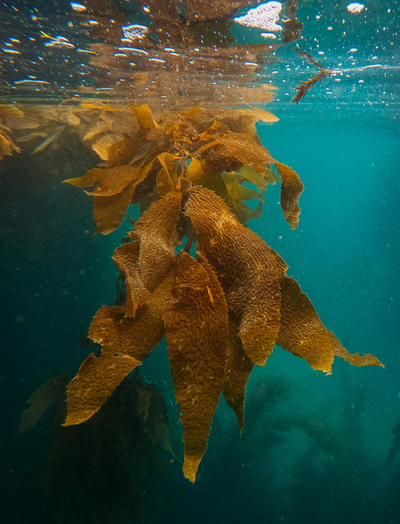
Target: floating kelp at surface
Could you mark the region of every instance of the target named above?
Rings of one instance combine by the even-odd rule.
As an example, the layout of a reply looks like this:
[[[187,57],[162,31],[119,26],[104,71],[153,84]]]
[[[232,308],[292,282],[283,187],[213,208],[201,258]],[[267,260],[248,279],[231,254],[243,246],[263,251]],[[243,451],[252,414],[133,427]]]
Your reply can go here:
[[[253,218],[261,216],[261,205],[268,182],[273,184],[280,178],[271,171],[271,165],[275,165],[282,177],[282,202],[285,217],[293,227],[300,212],[297,201],[303,187],[297,174],[285,165],[275,161],[265,147],[259,144],[254,124],[259,120],[274,122],[277,118],[267,111],[259,109],[242,110],[236,109],[221,111],[192,108],[186,111],[170,111],[155,119],[147,105],[132,107],[132,113],[136,115],[139,128],[132,131],[131,139],[125,138],[108,146],[102,157],[108,159],[109,169],[91,169],[83,177],[66,180],[70,184],[83,188],[93,188],[87,193],[94,196],[93,210],[97,232],[107,234],[120,225],[130,202],[151,201],[171,190],[180,176],[184,175],[191,183],[203,185],[217,192],[237,214],[238,218],[244,223]],[[244,201],[255,198],[260,199],[260,206],[255,210],[246,205]],[[257,187],[252,191],[242,184],[249,182]]]
[[[272,120],[268,113],[240,110],[212,111],[195,107],[184,111],[167,112],[155,119],[147,104],[130,108],[138,124],[135,133],[110,146],[103,153],[109,165],[88,171],[83,177],[66,180],[74,186],[92,188],[85,192],[94,197],[93,210],[97,232],[106,234],[119,227],[130,203],[140,203],[142,214],[112,257],[125,279],[126,301],[118,306],[103,306],[94,317],[89,330],[89,338],[102,346],[101,357],[90,355],[67,388],[68,413],[65,426],[78,424],[92,418],[128,373],[144,360],[165,335],[167,341],[171,371],[177,401],[180,405],[185,459],[183,472],[194,483],[198,466],[204,454],[213,417],[221,391],[243,427],[245,390],[253,365],[264,365],[276,344],[309,362],[312,368],[330,373],[334,357],[339,356],[357,366],[382,365],[373,355],[350,355],[323,325],[310,301],[295,280],[286,275],[287,265],[266,243],[244,224],[251,218],[260,215],[267,184],[281,180],[281,204],[285,218],[293,229],[297,226],[300,212],[298,202],[303,186],[296,172],[273,158],[257,137],[254,124],[261,117]],[[255,198],[260,200],[256,213],[243,202]],[[188,238],[185,248],[176,254],[176,246]],[[190,254],[195,244],[196,256]]]
[[[331,71],[324,69],[321,63],[317,61],[313,58],[311,54],[305,52],[297,48],[297,51],[301,57],[306,59],[308,63],[315,66],[319,68],[319,72],[309,79],[305,81],[300,81],[300,84],[296,86],[297,93],[293,98],[290,103],[299,103],[305,97],[309,90],[313,88],[317,83],[321,83],[324,77],[328,77],[331,73]]]

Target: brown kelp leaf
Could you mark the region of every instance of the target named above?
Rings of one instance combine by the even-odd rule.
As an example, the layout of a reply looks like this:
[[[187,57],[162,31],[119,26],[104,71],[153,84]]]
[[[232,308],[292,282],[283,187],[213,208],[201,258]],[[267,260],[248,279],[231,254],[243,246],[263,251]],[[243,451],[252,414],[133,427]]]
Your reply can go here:
[[[210,190],[197,186],[191,190],[185,213],[190,217],[193,225],[196,229],[201,250],[215,271],[226,295],[228,305],[239,327],[239,333],[245,350],[252,362],[258,365],[264,365],[273,348],[280,326],[280,291],[277,268],[273,252],[258,236],[240,223],[222,200]]]
[[[214,121],[211,126],[198,136],[198,140],[202,142],[206,142],[210,140],[215,138],[217,136],[222,136],[226,135],[230,133],[230,131],[229,127],[221,122],[217,121]]]
[[[334,357],[338,356],[343,359],[356,366],[366,366],[375,365],[379,366],[384,367],[384,366],[376,357],[371,354],[367,354],[363,356],[359,355],[358,353],[354,354],[349,354],[347,350],[344,348],[336,337],[332,332],[328,331],[330,337],[333,350]]]
[[[233,202],[229,195],[226,185],[221,175],[211,174],[206,174],[203,169],[202,162],[193,157],[187,169],[187,175],[190,181],[195,185],[200,185],[206,188],[211,190],[219,195],[228,205],[232,210],[233,206]]]
[[[100,182],[103,177],[107,176],[107,171],[109,170],[103,169],[95,168],[89,170],[81,177],[67,179],[62,183],[67,183],[75,186],[80,188],[91,187],[95,184]]]
[[[129,111],[121,112],[111,111],[107,111],[100,114],[100,118],[109,125],[112,132],[118,134],[125,134],[131,137],[135,136],[139,130],[139,126],[138,121],[135,114]]]
[[[256,130],[256,122],[260,120],[264,122],[275,122],[279,120],[276,116],[269,112],[262,109],[252,108],[248,108],[244,109],[236,109],[208,110],[207,114],[212,115],[219,121],[226,125],[232,133],[239,133],[244,134],[254,139],[259,142]]]
[[[176,230],[177,225],[181,212],[181,191],[174,189],[155,202],[147,209],[136,223],[132,231],[126,236],[131,237],[136,241],[139,237],[140,242],[139,265],[140,274],[145,287],[151,292],[156,288],[167,274],[173,265],[175,256],[174,249],[179,239]]]
[[[105,122],[100,120],[101,121],[96,121],[94,125],[85,133],[83,137],[83,141],[89,141],[94,139],[100,135],[101,135],[109,131],[110,131],[110,126],[106,123]]]
[[[143,145],[143,137],[131,138],[133,137],[129,137],[111,145],[108,150],[108,162],[110,168],[121,166],[129,164],[139,148]]]
[[[250,115],[254,117],[257,121],[261,121],[265,123],[274,123],[279,121],[278,117],[272,113],[264,109],[258,108],[252,107],[254,108],[236,109],[235,111],[243,115]]]
[[[298,204],[298,199],[303,190],[303,185],[297,173],[292,169],[286,165],[279,162],[273,162],[282,180],[281,187],[281,205],[285,219],[289,222],[291,229],[295,229],[298,225],[300,212],[300,208]]]
[[[240,133],[255,139],[258,143],[259,141],[256,131],[256,126],[257,118],[249,114],[244,114],[237,113],[231,114],[229,111],[229,116],[225,115],[220,117],[219,119],[228,126],[231,132],[236,133]],[[220,112],[223,113],[223,111]]]
[[[24,114],[16,105],[12,104],[0,104],[0,117],[10,117],[23,118]]]
[[[162,167],[157,176],[156,186],[158,195],[161,197],[168,193],[169,191],[173,190],[177,177],[175,170],[177,163],[179,159],[176,155],[171,154],[167,152],[165,152],[157,156],[157,159],[160,163]]]
[[[286,276],[287,266],[280,256],[274,252],[280,274],[281,296],[281,325],[276,342],[280,346],[294,354],[308,361],[314,369],[330,373],[334,356],[339,356],[357,366],[372,365],[382,365],[373,355],[362,357],[357,354],[350,355],[331,332],[324,327],[309,298],[304,294],[296,281],[292,278]]]
[[[11,141],[10,140],[7,136],[1,133],[0,134],[0,161],[4,156],[9,155],[11,155],[13,150]]]
[[[192,158],[187,168],[187,177],[195,183],[199,183],[196,181],[200,178],[205,176],[200,160],[196,159],[197,158]]]
[[[174,384],[176,399],[180,406],[183,429],[184,451],[185,460],[183,469],[185,477],[194,482],[199,464],[205,452],[208,436],[223,384],[227,339],[227,308],[223,291],[215,275],[202,255],[198,252],[198,259],[201,263],[193,259],[188,253],[181,251],[177,257],[173,293],[176,299],[175,304],[164,314],[164,318],[172,377]]]
[[[178,300],[185,296],[186,296],[187,288],[197,291],[203,291],[210,287],[210,275],[208,270],[199,263],[200,259],[204,265],[206,262],[203,257],[199,253],[197,262],[185,252],[181,252],[176,259],[175,277],[173,289],[173,294]],[[213,303],[213,299],[209,292],[210,301]]]
[[[103,110],[113,112],[124,112],[125,110],[126,109],[122,108],[115,107],[100,103],[101,104],[85,103],[81,103],[81,108],[86,109]]]
[[[154,445],[159,445],[168,451],[172,452],[171,444],[169,438],[169,425],[168,410],[162,394],[154,384],[146,383],[141,383],[138,389],[139,404],[138,409],[139,414],[141,414],[144,421],[146,435],[148,435]]]
[[[151,425],[151,430],[147,429],[148,434],[149,433],[153,443],[155,445],[159,444],[163,448],[168,451],[172,452],[171,442],[169,436],[169,428],[168,419],[163,419],[156,416],[158,415],[154,415],[153,422],[152,427]]]
[[[240,108],[216,110],[207,110],[207,113],[213,116],[227,125],[232,132],[239,132],[244,133],[244,129],[240,129],[239,125],[243,122],[242,117],[250,117],[253,123],[260,121],[267,123],[273,123],[279,121],[278,117],[270,112],[260,108],[252,107],[248,108]]]
[[[186,120],[184,121],[178,121],[174,120],[172,121],[168,121],[164,127],[163,132],[170,142],[173,143],[182,142],[187,143],[191,141],[195,137],[198,135],[198,132],[190,122]]]
[[[110,233],[117,229],[120,226],[128,207],[131,202],[134,191],[138,181],[134,180],[121,192],[112,196],[95,196],[93,203],[93,214],[96,225],[96,233],[100,233],[105,235]]]
[[[31,395],[27,402],[30,406],[24,410],[21,416],[19,428],[19,433],[25,432],[35,427],[45,412],[57,401],[64,400],[65,390],[67,384],[69,380],[67,374],[61,374],[46,381]]]
[[[111,169],[104,170],[94,169],[90,171],[107,171],[100,175],[96,185],[92,191],[84,191],[91,196],[98,196],[107,197],[115,195],[122,192],[128,185],[132,181],[140,178],[140,181],[142,181],[140,168],[125,165],[123,166],[115,167]]]
[[[155,130],[161,128],[154,119],[151,112],[150,108],[147,104],[143,104],[138,106],[131,106],[131,109],[136,115],[140,128],[144,130]]]
[[[229,319],[228,330],[228,339],[225,369],[225,377],[222,392],[228,405],[235,413],[237,417],[241,432],[244,427],[244,411],[245,391],[250,373],[253,367],[253,364],[244,351],[242,342],[239,336],[237,324],[231,319]]]
[[[219,195],[225,202],[241,223],[246,224],[249,219],[262,217],[262,195],[249,188],[239,185],[247,179],[236,173],[224,173],[219,175],[211,174],[206,175],[203,170],[201,162],[193,158],[188,167],[187,173],[188,177],[193,183],[210,189]],[[260,198],[260,202],[255,210],[243,203],[243,198]],[[254,170],[255,175],[267,185],[266,180],[258,175]],[[235,187],[236,183],[239,187]]]
[[[102,136],[92,144],[92,148],[99,156],[102,160],[109,161],[109,151],[112,146],[120,141],[125,137],[121,134],[116,134],[110,133]]]
[[[89,328],[89,338],[95,342],[102,344],[102,355],[120,353],[132,356],[138,360],[144,360],[164,336],[164,326],[162,318],[164,313],[170,306],[172,299],[171,291],[173,282],[173,275],[171,272],[150,296],[145,304],[137,309],[135,318],[125,317],[125,307],[115,306],[111,307],[103,306],[96,314]]]
[[[98,358],[92,353],[85,360],[81,366],[77,374],[68,385],[67,394],[68,414],[64,426],[76,425],[86,421],[95,413],[98,411],[126,376],[136,367],[142,363],[137,360],[127,355],[118,354],[108,355],[103,355]]]
[[[142,280],[137,262],[139,256],[140,246],[139,242],[132,243],[125,244],[116,249],[112,258],[115,263],[122,272],[124,273],[126,286],[126,304],[125,315],[128,317],[134,317],[137,309],[140,305],[144,304],[151,293],[146,288]]]
[[[185,110],[183,114],[185,118],[186,119],[191,120],[196,123],[199,123],[203,121],[205,115],[205,111],[203,108],[197,107],[191,107],[186,110]]]
[[[63,181],[81,188],[96,186],[92,191],[84,191],[88,194],[94,196],[93,209],[93,213],[96,226],[96,232],[106,234],[110,233],[119,227],[125,215],[127,209],[132,200],[133,194],[137,185],[141,183],[147,176],[152,166],[152,161],[143,168],[128,166],[121,166],[108,169],[103,169],[95,168],[88,171],[82,177],[70,179]]]
[[[72,112],[70,113],[65,113],[63,116],[63,121],[69,126],[78,128],[82,122],[80,118],[75,114]]]
[[[255,199],[262,199],[262,194],[255,190],[251,188],[242,185],[239,181],[234,179],[227,174],[223,174],[222,177],[227,187],[229,195],[234,199],[239,201],[243,201]]]
[[[327,331],[320,320],[311,302],[294,279],[284,276],[280,278],[281,292],[281,326],[276,340],[277,344],[294,354],[308,361],[313,369],[320,370],[330,374],[333,361],[333,353],[330,339]]]
[[[217,136],[216,140],[228,149],[232,156],[242,163],[254,167],[262,177],[265,173],[266,165],[274,161],[267,149],[252,138],[240,133],[231,133],[224,136]]]
[[[210,175],[218,174],[227,171],[237,171],[242,167],[242,163],[232,154],[228,148],[216,141],[213,141],[208,143],[199,150],[198,154],[201,155],[201,165],[205,174]]]

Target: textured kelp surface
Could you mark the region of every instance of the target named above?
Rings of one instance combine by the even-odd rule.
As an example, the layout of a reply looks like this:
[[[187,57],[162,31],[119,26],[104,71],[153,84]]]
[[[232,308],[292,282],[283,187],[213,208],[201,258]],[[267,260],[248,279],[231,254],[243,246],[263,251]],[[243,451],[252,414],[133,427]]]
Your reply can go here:
[[[75,425],[85,421],[98,411],[125,377],[147,357],[165,335],[167,343],[170,367],[183,430],[184,452],[184,475],[193,482],[205,451],[213,418],[221,392],[237,417],[240,428],[244,427],[244,406],[246,385],[254,364],[263,367],[276,344],[309,362],[312,368],[330,373],[334,357],[338,356],[357,366],[382,365],[373,355],[350,355],[333,334],[324,327],[313,306],[296,281],[285,274],[289,266],[263,240],[246,226],[247,220],[261,215],[264,196],[268,184],[281,183],[281,204],[284,216],[292,229],[298,225],[300,210],[298,202],[303,186],[297,172],[273,158],[257,137],[254,124],[259,118],[274,121],[268,112],[238,110],[214,111],[197,108],[166,113],[155,118],[147,105],[130,108],[137,124],[134,133],[111,145],[101,158],[108,158],[108,165],[90,170],[83,177],[66,180],[70,184],[83,188],[94,198],[93,211],[97,232],[107,234],[119,227],[131,203],[140,204],[141,215],[112,257],[119,270],[125,292],[118,305],[102,307],[94,317],[89,330],[89,339],[102,345],[101,356],[88,356],[67,389],[68,413],[65,425]],[[244,202],[255,199],[260,201],[255,210]]]
[[[2,2],[1,91],[0,122],[0,213],[1,217],[3,358],[0,450],[3,522],[54,524],[141,522],[162,524],[221,522],[377,524],[400,521],[399,368],[398,226],[400,218],[398,173],[398,62],[399,36],[395,2],[349,2],[237,0],[101,0],[38,2]],[[189,304],[175,302],[182,296],[198,296],[200,310],[209,305],[200,275],[182,290],[176,283],[175,258],[181,250],[201,265],[204,258],[218,279],[227,303],[226,286],[199,244],[199,234],[186,212],[198,185],[218,195],[238,221],[256,232],[284,261],[275,256],[280,296],[280,323],[274,348],[263,368],[252,362],[245,350],[242,313],[228,308],[224,380],[194,487],[182,474],[184,447],[182,422],[192,415],[187,375],[177,373],[176,397],[168,358],[178,347],[178,364],[192,370],[191,354],[180,350],[181,337],[197,350],[204,346]],[[174,188],[179,194],[178,219],[171,217],[171,232],[155,234],[151,225],[128,236],[131,216],[135,222]],[[105,368],[106,376],[88,372],[115,360],[125,363],[125,355],[140,362],[103,402],[102,391],[119,367]],[[234,16],[252,21],[277,4],[283,8],[272,33],[235,23]],[[248,136],[269,149],[268,164],[260,177],[260,165],[229,133]],[[91,387],[80,391],[69,415],[89,419],[67,426],[67,384],[78,371]],[[190,425],[185,433],[187,475],[205,444]],[[181,130],[188,140],[167,146],[163,132],[168,121],[189,121]],[[167,346],[167,318],[173,307],[183,333]],[[388,368],[358,368],[338,357],[338,353],[358,363],[373,363],[373,352]],[[92,184],[81,188],[60,182],[93,171]],[[156,124],[144,134],[146,108],[141,119],[136,106],[147,103]],[[303,186],[282,168],[285,163],[299,174],[305,187],[296,204],[289,199]],[[190,317],[196,337],[190,338],[179,312]],[[298,54],[294,44],[280,45],[300,37],[301,22],[306,23]],[[86,397],[97,411],[78,412]],[[255,131],[254,120],[259,107],[271,110],[282,120],[262,110]],[[208,127],[200,127],[201,109],[210,115]],[[196,135],[201,136],[199,148],[190,150]],[[94,365],[81,366],[91,352]],[[201,379],[195,375],[192,383],[201,391]],[[234,117],[222,108],[238,108]]]

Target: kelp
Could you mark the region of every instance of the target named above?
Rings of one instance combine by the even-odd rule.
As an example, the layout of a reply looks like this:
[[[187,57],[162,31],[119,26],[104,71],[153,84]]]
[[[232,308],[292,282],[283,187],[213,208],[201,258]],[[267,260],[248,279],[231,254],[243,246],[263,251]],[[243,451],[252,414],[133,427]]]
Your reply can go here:
[[[16,146],[10,136],[12,129],[9,124],[10,124],[10,120],[18,120],[23,118],[24,116],[23,112],[14,105],[0,105],[0,160],[2,160],[4,156],[11,155],[13,151],[20,152],[20,148]]]
[[[113,255],[113,260],[124,274],[126,285],[126,308],[125,315],[134,317],[136,309],[145,302],[148,296],[162,281],[172,267],[174,260],[174,249],[179,240],[176,230],[181,210],[181,192],[173,190],[161,199],[152,205],[142,216],[135,225],[131,233],[127,235],[126,240],[133,239],[133,244],[128,243],[118,248]],[[154,260],[158,260],[156,266],[152,265]]]
[[[279,270],[279,279],[282,299],[281,306],[281,323],[279,332],[276,340],[277,344],[294,354],[308,361],[312,368],[330,373],[334,357],[337,356],[357,366],[382,365],[377,358],[369,354],[362,356],[358,354],[350,355],[340,343],[333,333],[329,331],[324,327],[309,298],[304,294],[296,281],[286,275],[288,267],[277,253],[273,251]]]
[[[273,122],[277,120],[271,113],[260,109],[204,110],[200,108],[192,108],[186,111],[168,112],[155,119],[149,107],[144,105],[131,107],[139,127],[136,132],[109,146],[101,157],[109,159],[107,169],[94,168],[81,177],[64,181],[79,188],[93,188],[85,191],[94,198],[93,211],[97,233],[108,234],[119,227],[130,203],[148,199],[153,200],[168,193],[174,186],[180,176],[188,176],[193,182],[214,190],[224,198],[243,223],[261,216],[262,200],[268,183],[274,183],[279,179],[272,174],[271,165],[275,165],[278,170],[285,170],[282,189],[283,198],[288,209],[284,209],[285,217],[294,226],[296,219],[292,217],[301,211],[296,207],[301,185],[300,179],[294,171],[274,160],[266,148],[260,144],[255,129],[255,121]],[[260,204],[255,211],[243,202],[254,198],[260,199]],[[243,186],[244,181],[256,185],[260,194]],[[111,108],[107,107],[105,112],[110,112]],[[295,207],[291,199],[296,201]]]
[[[64,425],[68,426],[81,423],[89,419],[93,414],[97,412],[107,399],[109,398],[116,388],[129,373],[141,363],[128,355],[117,354],[113,355],[103,355],[97,359],[92,352],[86,359],[81,366],[79,371],[72,381],[68,384],[68,415]]]
[[[4,132],[0,132],[0,161],[5,156],[10,155],[15,151],[20,152],[20,148],[16,146],[10,137],[7,133],[3,131]],[[0,126],[0,130],[2,129]]]
[[[166,404],[161,393],[155,385],[148,383],[136,374],[125,380],[101,411],[84,424],[67,427],[60,426],[66,412],[65,385],[69,377],[64,375],[50,379],[36,391],[48,390],[48,397],[54,405],[51,421],[49,444],[43,460],[40,483],[50,505],[60,521],[67,522],[115,522],[124,515],[136,519],[140,516],[144,481],[151,467],[153,473],[157,474],[157,470],[167,471],[169,461],[174,459],[170,438],[170,427]],[[86,503],[77,505],[74,495],[78,489]],[[49,384],[58,384],[63,387],[49,388]],[[21,427],[25,418],[25,411],[21,418]],[[29,439],[30,435],[26,434],[22,438]],[[30,400],[38,395],[35,391]],[[42,423],[41,435],[44,427]]]
[[[176,301],[164,315],[164,319],[170,364],[176,399],[180,406],[185,451],[184,474],[190,481],[195,482],[197,469],[206,449],[207,440],[214,414],[224,382],[224,377],[227,341],[227,307],[224,293],[216,276],[204,257],[199,252],[196,261],[186,251],[181,251],[176,260],[172,293]]]
[[[359,469],[346,436],[338,432],[331,426],[330,421],[314,414],[298,411],[294,411],[287,415],[282,415],[274,417],[274,426],[276,430],[287,435],[292,430],[302,430],[307,434],[312,443],[309,450],[311,456],[317,454],[319,450],[323,450],[331,462],[333,459],[343,481],[354,489],[360,486],[362,480]],[[308,465],[313,463],[309,456],[307,462]]]
[[[229,317],[228,328],[228,336],[226,352],[225,370],[224,383],[222,392],[228,405],[235,413],[237,417],[241,432],[244,428],[244,412],[245,392],[247,384],[253,365],[251,361],[244,351],[243,344],[238,332],[238,327],[235,321]]]
[[[107,166],[90,170],[81,177],[67,180],[71,184],[85,189],[94,199],[94,213],[97,231],[106,234],[119,227],[130,203],[140,204],[141,216],[113,254],[113,260],[120,271],[117,306],[102,306],[89,327],[89,338],[102,347],[100,356],[90,355],[69,385],[67,393],[68,413],[65,425],[75,425],[91,419],[129,374],[146,359],[162,339],[166,337],[171,373],[183,428],[184,454],[183,474],[193,482],[205,450],[214,415],[221,393],[237,417],[240,429],[244,428],[244,407],[246,386],[254,365],[264,366],[276,344],[308,362],[312,368],[329,374],[335,355],[357,366],[382,365],[373,355],[350,355],[331,332],[325,328],[311,302],[294,279],[286,275],[288,266],[263,240],[246,226],[248,219],[261,216],[267,184],[281,183],[281,204],[284,217],[293,230],[298,225],[300,212],[298,201],[304,187],[298,174],[290,167],[274,159],[255,134],[255,121],[259,118],[274,120],[269,114],[252,110],[206,110],[196,107],[181,111],[171,111],[155,117],[147,105],[130,108],[137,121],[137,132],[110,147]],[[148,399],[144,393],[140,402],[144,418],[148,417]],[[244,202],[259,200],[255,210]],[[98,212],[99,202],[104,212]]]
[[[324,77],[328,77],[331,73],[331,71],[324,69],[321,63],[315,60],[312,55],[298,48],[295,49],[301,57],[306,59],[308,63],[315,66],[319,68],[319,72],[309,79],[305,81],[300,81],[300,84],[296,86],[297,93],[293,98],[290,103],[298,103],[303,100],[306,95],[311,88],[316,84],[321,82]]]
[[[240,223],[220,198],[211,191],[197,186],[192,189],[186,208],[186,212],[197,231],[199,246],[216,272],[226,295],[227,304],[234,318],[239,323],[239,333],[247,355],[255,364],[264,365],[273,348],[279,328],[280,318],[280,296],[276,263],[271,249],[254,233]]]
[[[21,416],[19,428],[19,433],[23,433],[30,430],[36,426],[43,416],[58,399],[62,396],[69,379],[67,374],[63,374],[52,378],[40,385],[30,397],[27,402],[30,406],[24,410]]]
[[[289,222],[291,229],[295,229],[298,225],[300,212],[300,208],[298,203],[298,199],[303,190],[303,185],[297,173],[292,169],[284,164],[276,162],[274,164],[282,180],[281,187],[281,205],[285,219]]]

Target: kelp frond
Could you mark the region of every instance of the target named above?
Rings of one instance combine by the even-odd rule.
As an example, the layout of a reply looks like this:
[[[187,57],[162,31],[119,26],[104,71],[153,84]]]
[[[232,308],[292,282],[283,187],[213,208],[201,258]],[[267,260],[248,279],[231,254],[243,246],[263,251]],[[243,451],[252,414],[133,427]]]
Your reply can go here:
[[[311,54],[304,51],[299,48],[296,48],[297,53],[298,51],[299,56],[306,59],[308,63],[317,67],[320,69],[324,69],[323,68],[322,64],[313,58]]]
[[[307,93],[313,86],[319,82],[321,82],[324,77],[329,75],[331,72],[321,69],[318,73],[311,78],[306,81],[300,81],[300,84],[296,86],[297,92],[293,98],[290,103],[295,103],[293,102],[299,103],[305,97]]]
[[[107,234],[119,227],[131,203],[139,203],[141,215],[114,254],[113,259],[124,281],[124,299],[114,306],[103,306],[96,314],[89,328],[89,338],[102,346],[100,357],[89,355],[67,388],[68,414],[64,426],[81,424],[97,413],[126,377],[145,360],[164,337],[167,341],[171,374],[183,429],[184,453],[183,474],[193,483],[206,448],[208,437],[221,392],[237,417],[241,431],[244,426],[244,403],[246,386],[253,366],[264,366],[276,344],[308,362],[312,368],[330,374],[334,357],[340,357],[357,366],[382,365],[373,355],[350,355],[333,334],[325,328],[311,302],[295,280],[286,275],[288,266],[263,240],[245,225],[248,220],[260,216],[268,183],[281,182],[281,205],[284,217],[293,230],[298,225],[300,212],[298,201],[304,187],[297,173],[290,167],[274,159],[257,137],[254,124],[260,118],[274,120],[270,114],[242,110],[206,111],[200,108],[171,112],[155,118],[147,105],[130,107],[130,116],[135,115],[135,131],[101,151],[108,163],[104,168],[91,169],[83,176],[65,181],[77,187],[87,188],[86,193],[94,198],[93,212],[98,233]],[[322,68],[315,80],[305,83],[305,92],[326,74]],[[175,248],[186,237],[190,239],[186,247],[177,254]],[[246,204],[249,200],[257,201],[255,210]]]
[[[321,82],[323,78],[328,76],[332,73],[330,71],[323,68],[322,64],[313,58],[312,55],[298,48],[296,50],[301,57],[306,59],[308,63],[315,66],[319,68],[319,72],[311,78],[305,81],[300,81],[300,84],[296,85],[297,92],[291,101],[291,104],[295,102],[298,103],[303,100],[306,95],[311,88],[316,84]]]

